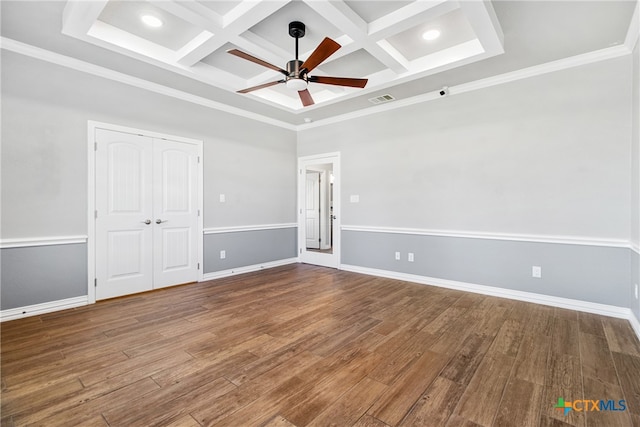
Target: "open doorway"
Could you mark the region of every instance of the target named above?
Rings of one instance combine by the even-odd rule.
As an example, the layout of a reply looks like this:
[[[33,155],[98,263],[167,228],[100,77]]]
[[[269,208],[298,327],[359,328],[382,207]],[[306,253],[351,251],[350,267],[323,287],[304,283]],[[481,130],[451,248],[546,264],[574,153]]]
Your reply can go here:
[[[299,250],[300,260],[303,262],[337,268],[339,263],[339,229],[338,225],[339,211],[339,153],[324,154],[324,155],[304,157],[299,159]]]

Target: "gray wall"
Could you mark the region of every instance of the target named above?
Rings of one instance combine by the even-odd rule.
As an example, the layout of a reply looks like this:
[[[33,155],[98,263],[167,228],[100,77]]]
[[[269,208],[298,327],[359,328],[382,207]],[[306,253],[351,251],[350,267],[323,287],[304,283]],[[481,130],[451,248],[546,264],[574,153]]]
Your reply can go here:
[[[209,234],[205,235],[204,246],[204,274],[232,269],[249,265],[256,265],[269,262],[293,258],[297,256],[296,250],[297,246],[297,228],[283,228],[279,229],[257,230]],[[226,259],[220,259],[220,250],[226,250]]]
[[[2,50],[2,164],[1,227],[3,239],[16,239],[87,235],[87,119],[204,140],[204,228],[296,222],[296,132],[241,117],[203,107]],[[23,276],[14,271],[10,276],[2,275],[2,308],[11,308],[43,302],[42,294],[58,300],[69,293],[65,290],[52,294],[51,286],[61,286],[62,279],[53,285],[36,280],[26,270]],[[86,269],[86,252],[82,259],[69,263],[68,282],[72,282]],[[46,256],[43,248],[33,248],[35,260]],[[225,193],[228,202],[222,204],[218,202],[220,193]],[[2,256],[8,256],[8,249],[2,249]],[[248,266],[254,261],[251,257],[245,261]],[[72,270],[79,265],[83,271]]]
[[[400,234],[388,233],[344,231],[342,235],[342,262],[345,264],[503,288],[623,307],[628,305],[628,289],[630,266],[629,249],[621,248],[485,239]],[[532,278],[532,265],[542,266],[542,278]],[[402,252],[401,261],[395,261],[394,251]],[[408,252],[414,253],[414,262],[408,262],[407,257]]]
[[[2,310],[87,295],[87,251],[86,244],[70,244],[68,245],[59,245],[1,249],[1,277],[0,306]]]
[[[631,135],[631,56],[626,56],[457,95],[326,126],[314,127],[298,132],[298,154],[302,156],[334,151],[341,151],[342,225],[402,228],[475,233],[529,235],[628,241],[630,233],[631,191],[630,149]],[[343,231],[343,263],[514,289],[629,307],[630,253],[627,249],[442,237],[414,236]],[[543,279],[531,279],[532,265],[542,265]],[[416,261],[412,264],[405,262],[408,247],[415,249]],[[394,251],[403,251],[403,262],[394,262]],[[360,203],[349,203],[350,195],[359,195]]]

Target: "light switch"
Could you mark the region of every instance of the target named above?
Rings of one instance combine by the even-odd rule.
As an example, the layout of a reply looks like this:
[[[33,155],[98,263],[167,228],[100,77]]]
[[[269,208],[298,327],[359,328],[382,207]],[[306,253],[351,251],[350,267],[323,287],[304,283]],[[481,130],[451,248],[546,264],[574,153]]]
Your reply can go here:
[[[359,195],[351,195],[350,198],[350,202],[353,203],[359,203]]]
[[[225,194],[220,194],[219,197],[219,201],[220,203],[224,203],[226,202],[226,198]]]

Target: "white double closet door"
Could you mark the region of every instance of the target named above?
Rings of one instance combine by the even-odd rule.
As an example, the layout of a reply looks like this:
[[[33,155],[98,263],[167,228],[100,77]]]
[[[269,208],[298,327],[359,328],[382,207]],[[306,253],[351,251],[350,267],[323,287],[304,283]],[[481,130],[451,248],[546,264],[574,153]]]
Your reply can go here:
[[[198,211],[199,201],[198,176],[199,146],[192,144],[96,128],[96,173],[95,177],[96,211],[95,229],[96,233],[96,299],[103,299],[196,281],[198,277]]]

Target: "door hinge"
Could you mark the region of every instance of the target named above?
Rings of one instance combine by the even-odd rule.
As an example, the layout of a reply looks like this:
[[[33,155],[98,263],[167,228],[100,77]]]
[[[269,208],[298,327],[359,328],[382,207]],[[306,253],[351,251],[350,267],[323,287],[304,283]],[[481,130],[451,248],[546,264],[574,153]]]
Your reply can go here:
[[[197,163],[200,163],[200,156],[197,156]]]
[[[200,209],[198,209],[197,212],[197,216],[200,216]]]
[[[300,175],[302,175],[302,169],[300,169],[299,172]]]
[[[303,253],[302,252],[302,248],[299,249],[299,254]]]
[[[97,141],[95,141],[94,144],[94,151],[97,151],[98,145]]]
[[[98,217],[98,212],[96,209],[94,212],[94,218],[97,219]]]
[[[200,270],[200,263],[197,263],[197,269]]]
[[[97,278],[95,278],[94,281],[94,287],[97,287]]]

